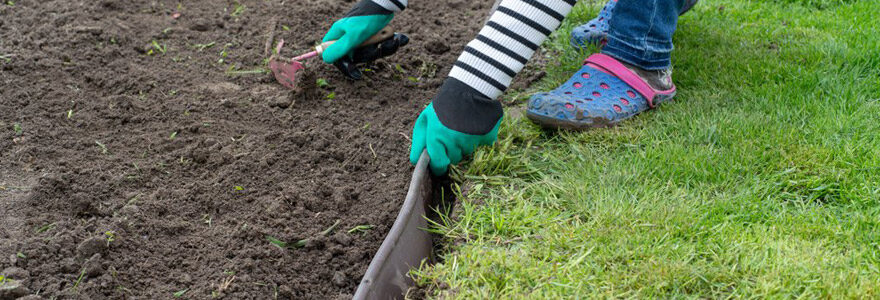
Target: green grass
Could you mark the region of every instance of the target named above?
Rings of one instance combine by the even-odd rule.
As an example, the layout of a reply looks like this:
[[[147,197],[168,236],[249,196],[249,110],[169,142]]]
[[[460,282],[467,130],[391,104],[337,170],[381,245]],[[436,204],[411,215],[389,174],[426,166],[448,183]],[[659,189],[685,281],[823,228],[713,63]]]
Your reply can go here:
[[[758,1],[703,1],[680,21],[674,56],[675,76],[680,92],[675,101],[616,127],[580,133],[543,131],[524,118],[509,115],[502,127],[499,144],[481,149],[455,176],[463,181],[456,216],[436,228],[450,241],[442,263],[413,272],[419,282],[438,298],[619,298],[880,298],[880,95],[880,1]],[[586,53],[576,53],[566,44],[570,28],[593,17],[599,7],[580,4],[560,30],[544,45],[551,58],[545,79],[525,94],[555,88],[577,70]]]

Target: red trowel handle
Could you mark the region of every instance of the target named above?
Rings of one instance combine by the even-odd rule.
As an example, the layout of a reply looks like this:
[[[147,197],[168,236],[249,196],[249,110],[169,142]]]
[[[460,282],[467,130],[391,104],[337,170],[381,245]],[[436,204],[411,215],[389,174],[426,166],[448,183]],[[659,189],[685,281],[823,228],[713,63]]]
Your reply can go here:
[[[390,38],[394,35],[394,30],[389,26],[385,27],[377,33],[361,44],[357,47],[361,47],[376,44],[380,42],[384,41]],[[319,45],[315,47],[316,54],[322,54],[328,47],[337,41],[329,41]]]

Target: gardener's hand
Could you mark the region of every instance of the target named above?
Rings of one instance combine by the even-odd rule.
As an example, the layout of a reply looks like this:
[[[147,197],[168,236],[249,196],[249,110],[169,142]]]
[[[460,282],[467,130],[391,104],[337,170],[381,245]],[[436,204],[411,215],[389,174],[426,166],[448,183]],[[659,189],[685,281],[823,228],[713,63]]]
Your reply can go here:
[[[478,146],[493,144],[496,140],[503,113],[501,104],[483,95],[472,88],[453,78],[448,78],[436,98],[420,115],[414,125],[410,159],[411,163],[416,164],[422,152],[426,149],[431,159],[430,166],[432,173],[439,176],[447,173],[449,164],[458,164],[464,157],[473,153]]]
[[[335,22],[324,37],[322,42],[337,40],[334,44],[330,46],[323,52],[322,57],[324,62],[330,64],[349,54],[358,46],[380,31],[391,21],[394,16],[394,12],[383,7],[370,0],[362,0],[343,18]]]

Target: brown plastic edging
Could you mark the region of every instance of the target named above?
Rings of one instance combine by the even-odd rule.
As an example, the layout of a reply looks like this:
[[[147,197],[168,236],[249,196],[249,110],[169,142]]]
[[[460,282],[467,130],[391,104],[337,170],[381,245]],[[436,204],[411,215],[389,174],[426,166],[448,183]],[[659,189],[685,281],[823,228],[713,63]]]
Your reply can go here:
[[[426,209],[432,198],[432,180],[428,170],[429,158],[426,152],[423,152],[415,168],[405,201],[388,235],[380,247],[370,264],[353,298],[354,300],[391,299],[403,299],[408,289],[414,285],[413,280],[407,276],[410,270],[419,267],[423,262],[434,263],[432,236],[425,230],[428,226],[426,219]],[[486,22],[496,10],[503,0],[495,0]]]
[[[429,159],[427,154],[423,153],[415,168],[405,201],[390,231],[371,262],[353,298],[357,300],[378,299],[403,299],[408,289],[414,285],[413,280],[407,276],[410,270],[418,267],[424,262],[433,262],[433,244],[431,234],[425,230],[428,226],[426,218],[426,208],[432,197],[432,180],[428,170]]]

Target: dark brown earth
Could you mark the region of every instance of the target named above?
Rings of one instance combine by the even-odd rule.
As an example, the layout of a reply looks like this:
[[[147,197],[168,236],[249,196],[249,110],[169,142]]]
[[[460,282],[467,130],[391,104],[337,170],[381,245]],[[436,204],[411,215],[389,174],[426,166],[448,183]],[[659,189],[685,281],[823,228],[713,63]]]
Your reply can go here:
[[[0,291],[0,300],[33,293],[48,299],[170,299],[176,292],[193,299],[321,299],[350,297],[398,211],[412,170],[407,160],[411,122],[435,92],[459,52],[480,26],[493,0],[411,1],[411,7],[392,23],[413,42],[397,55],[374,65],[364,81],[348,82],[332,67],[313,62],[307,66],[314,72],[299,93],[283,89],[267,74],[227,74],[229,70],[252,70],[264,65],[266,39],[275,19],[275,36],[287,40],[286,57],[317,42],[335,18],[341,16],[355,2],[334,0],[242,0],[243,10],[236,13],[237,1],[126,1],[122,0],[64,1],[4,1],[0,5],[0,243],[0,268],[18,289]],[[364,233],[348,232],[359,224],[375,226]],[[317,78],[327,79],[332,88],[314,88]],[[275,246],[266,236],[291,244],[286,250]],[[339,220],[339,224],[329,235],[320,234]],[[199,51],[195,44],[214,44]],[[305,239],[304,248],[292,246]]]

